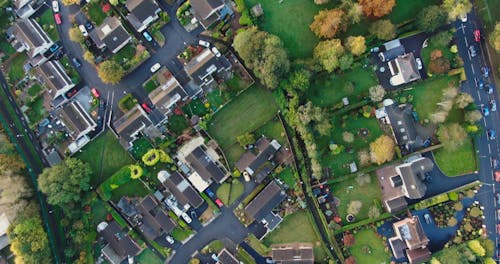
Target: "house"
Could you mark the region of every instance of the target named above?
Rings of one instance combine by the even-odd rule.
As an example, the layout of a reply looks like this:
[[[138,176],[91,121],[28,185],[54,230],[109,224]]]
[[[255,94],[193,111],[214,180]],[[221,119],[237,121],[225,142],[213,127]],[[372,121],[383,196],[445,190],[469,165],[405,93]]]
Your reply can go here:
[[[189,0],[193,11],[196,18],[206,30],[208,28],[216,22],[222,19],[229,14],[233,13],[230,8],[226,6],[223,0]]]
[[[241,172],[247,172],[250,176],[255,175],[255,179],[257,183],[261,183],[272,171],[275,167],[273,161],[275,155],[281,147],[281,146],[275,139],[271,140],[265,137],[261,137],[256,141],[255,146],[255,151],[249,150],[242,155],[240,159],[236,162],[235,167]]]
[[[277,207],[285,200],[286,196],[285,192],[281,188],[275,181],[271,181],[245,208],[245,214],[251,219],[257,221],[261,221],[266,223],[269,230],[272,230],[277,227],[282,220],[282,218],[274,213],[273,214],[273,209]]]
[[[166,76],[168,77],[158,78],[159,79],[163,79],[160,86],[159,86],[148,94],[148,96],[155,108],[166,117],[170,114],[175,105],[180,101],[184,101],[188,99],[187,93],[180,85],[176,78],[168,71],[165,71],[160,73],[161,76]]]
[[[413,216],[394,223],[393,228],[396,235],[393,237],[389,238],[389,244],[394,257],[397,261],[406,257],[410,264],[422,263],[428,261],[431,257],[431,253],[427,246],[430,242],[423,229],[420,221],[417,216]]]
[[[83,108],[81,104],[77,101],[72,100],[58,109],[56,109],[55,114],[65,127],[66,129],[66,134],[74,141],[67,147],[71,153],[75,153],[91,140],[87,135],[87,134],[94,130],[97,126],[96,122],[92,118],[87,111]]]
[[[376,173],[382,192],[382,201],[383,205],[388,212],[393,213],[406,208],[407,204],[406,198],[411,199],[419,199],[424,197],[427,188],[424,182],[426,179],[426,173],[432,171],[434,164],[429,158],[423,157],[414,157],[408,162],[396,166],[390,165],[377,170]]]
[[[399,39],[396,39],[385,43],[383,46],[384,51],[377,54],[381,62],[386,62],[391,74],[389,81],[390,85],[397,86],[415,81],[421,79],[416,60],[412,52],[406,52],[404,47]]]
[[[271,256],[275,264],[314,264],[314,260],[313,243],[300,243],[294,242],[296,243],[280,244],[275,244],[271,245]]]
[[[37,66],[43,63],[48,60],[43,55],[54,43],[47,34],[42,28],[35,20],[31,19],[18,19],[14,25],[8,29],[6,33],[7,37],[14,49],[18,52],[22,52],[26,51],[28,56],[30,59],[30,64],[33,66]]]
[[[8,226],[9,228],[10,223],[5,213],[1,213],[3,214],[0,214],[0,250],[4,249],[5,248],[10,245],[10,241],[7,234]]]
[[[121,227],[114,221],[110,222],[101,222],[97,227],[98,232],[104,239],[108,243],[101,251],[108,260],[113,264],[118,264],[120,263],[129,257],[133,257],[140,252],[140,247],[135,241],[131,239],[127,233],[122,231]]]
[[[153,124],[143,109],[139,105],[135,105],[135,106],[121,117],[115,121],[114,120],[113,126],[116,132],[119,136],[119,140],[123,147],[127,149],[132,148],[133,143],[138,137],[139,133],[144,129],[152,125]]]
[[[126,8],[130,13],[126,17],[127,19],[137,32],[141,32],[145,30],[148,26],[159,18],[159,14],[162,10],[154,0],[127,0],[125,4]]]
[[[56,98],[62,96],[75,86],[70,78],[65,71],[65,69],[59,61],[50,60],[52,61],[48,61],[36,68],[36,75],[38,79],[47,89],[52,98]]]
[[[193,58],[186,64],[184,68],[186,72],[193,82],[197,86],[204,90],[209,90],[211,85],[215,85],[214,75],[221,75],[225,73],[229,73],[231,68],[231,64],[227,58],[223,56],[217,57],[210,49],[206,48],[199,54]],[[199,90],[193,97],[199,95],[203,90]]]
[[[118,18],[113,16],[110,16],[105,19],[102,24],[95,28],[95,30],[90,31],[89,34],[91,38],[99,49],[104,50],[102,49],[106,48],[113,53],[116,53],[129,43],[132,39],[128,32],[127,32]]]
[[[45,1],[41,0],[14,0],[13,3],[15,8],[15,12],[18,17],[23,19],[27,19],[33,15],[38,9],[44,5]]]
[[[164,171],[160,171],[157,176],[159,180],[166,189],[165,191],[168,203],[171,203],[172,206],[169,205],[169,207],[176,207],[183,211],[187,211],[191,207],[197,208],[202,205],[204,201],[198,193],[181,174],[175,171],[171,173]]]
[[[217,264],[240,264],[239,260],[230,252],[225,248],[223,248],[219,253],[217,256],[218,262],[217,260]]]
[[[171,219],[168,214],[161,208],[156,200],[152,195],[149,195],[140,200],[140,201],[137,205],[138,210],[142,216],[142,220],[139,228],[144,235],[150,240],[154,240],[162,235],[166,233],[170,233],[176,226],[176,222]]]

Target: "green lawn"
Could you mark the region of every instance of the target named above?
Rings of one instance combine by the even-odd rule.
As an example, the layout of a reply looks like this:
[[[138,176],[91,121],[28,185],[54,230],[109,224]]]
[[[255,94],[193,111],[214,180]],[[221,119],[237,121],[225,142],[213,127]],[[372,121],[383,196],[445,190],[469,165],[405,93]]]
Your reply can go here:
[[[105,221],[107,213],[108,213],[105,204],[101,199],[97,198],[93,201],[92,200],[91,206],[92,222],[93,226],[97,226],[100,222]]]
[[[178,135],[182,134],[185,129],[189,127],[188,121],[186,119],[183,115],[173,115],[169,117],[167,125],[167,129],[173,133],[177,135]]]
[[[156,78],[153,78],[149,80],[149,81],[144,84],[144,88],[148,94],[150,93],[157,88],[159,84],[156,82]]]
[[[141,160],[142,156],[149,150],[153,148],[152,144],[151,144],[147,138],[143,137],[142,137],[134,141],[132,148],[131,147],[130,152],[135,159],[137,160]]]
[[[311,81],[311,87],[307,90],[306,95],[307,99],[313,102],[315,105],[323,107],[332,106],[340,102],[343,97],[348,97],[351,101],[351,103],[355,103],[368,94],[369,87],[379,84],[375,75],[370,68],[357,67],[350,71],[339,75],[335,74],[324,74]],[[353,84],[354,88],[352,90],[346,86],[349,82]]]
[[[350,249],[351,254],[355,257],[357,263],[364,263],[381,264],[390,263],[391,256],[389,252],[386,252],[385,245],[384,241],[379,237],[376,236],[375,232],[371,229],[364,229],[355,233],[355,244]]]
[[[24,73],[23,65],[25,64],[27,57],[25,53],[19,53],[14,59],[10,61],[8,76],[10,80],[11,83],[15,83],[20,80],[25,76],[25,71]]]
[[[149,191],[142,182],[138,179],[136,180],[131,180],[128,182],[121,185],[116,189],[115,188],[112,192],[111,200],[115,202],[115,203],[119,201],[120,198],[124,196],[135,197],[143,197],[150,193],[149,192]]]
[[[208,129],[211,136],[216,139],[219,145],[224,149],[230,146],[236,142],[236,137],[244,133],[252,131],[262,126],[276,114],[278,108],[271,93],[267,90],[258,86],[253,86],[234,99],[212,117],[209,124]]]
[[[231,184],[227,183],[223,183],[217,190],[216,193],[217,197],[225,204],[228,204],[230,192],[231,190]]]
[[[41,16],[37,18],[37,21],[47,34],[53,41],[55,41],[59,40],[59,37],[56,26],[52,10],[50,9],[46,9],[46,10]]]
[[[245,264],[255,264],[256,262],[254,258],[246,251],[242,248],[238,248],[238,251],[236,255],[237,259],[244,263]]]
[[[131,44],[127,44],[115,54],[113,55],[112,60],[122,65],[126,71],[127,70],[130,69],[130,63],[129,63],[135,55],[136,54],[136,50],[135,46]]]
[[[294,172],[291,167],[287,166],[282,172],[278,174],[278,178],[280,179],[291,188],[296,185],[297,179],[294,174]]]
[[[425,7],[431,5],[440,5],[442,1],[438,0],[426,0],[410,1],[406,0],[404,1],[396,1],[396,5],[391,12],[388,17],[392,23],[397,24],[407,21],[414,18],[417,13]]]
[[[259,253],[259,254],[264,256],[269,254],[270,253],[270,249],[259,240],[251,233],[250,233],[246,240],[246,241],[253,249]]]
[[[443,173],[448,176],[459,176],[467,173],[471,173],[477,169],[477,163],[475,151],[474,146],[471,139],[469,139],[460,147],[456,150],[452,152],[446,150],[442,148],[434,152],[435,161]]]
[[[90,3],[86,4],[85,9],[88,16],[90,20],[91,20],[98,26],[102,23],[107,16],[102,10],[102,8],[99,2],[97,2],[91,1]]]
[[[35,84],[31,86],[28,90],[28,94],[33,97],[38,95],[38,94],[42,89],[41,85],[39,84]]]
[[[220,90],[214,90],[207,94],[207,99],[213,109],[217,109],[218,108],[226,102],[229,98],[225,98],[228,96],[224,96],[228,93],[225,93]]]
[[[336,183],[331,185],[331,191],[335,197],[339,198],[340,202],[338,208],[340,216],[344,222],[347,214],[347,210],[348,206],[351,201],[358,200],[362,202],[362,207],[359,212],[356,216],[356,221],[368,218],[368,214],[369,208],[373,205],[376,200],[379,205],[380,203],[381,195],[381,191],[376,178],[375,175],[371,175],[371,182],[363,186],[359,186],[355,178],[350,178],[344,181]]]
[[[271,139],[275,139],[281,144],[285,144],[285,132],[283,127],[277,116],[273,118],[273,119],[254,131],[253,134],[254,134],[256,138],[258,138],[263,135]]]
[[[44,104],[44,100],[42,96],[41,96],[34,98],[34,101],[27,103],[27,106],[30,107],[30,110],[26,111],[26,114],[29,120],[30,125],[32,125],[36,124],[40,121],[47,116],[47,112],[43,104]]]
[[[240,180],[234,179],[231,186],[231,191],[230,193],[229,200],[228,204],[230,205],[234,203],[244,192],[244,185]]]
[[[141,254],[136,257],[137,263],[142,264],[162,264],[164,261],[161,260],[151,249],[147,248],[145,250],[141,252]]]
[[[188,238],[193,232],[191,230],[187,230],[183,229],[180,227],[176,227],[171,233],[170,235],[176,240],[181,242]]]
[[[188,104],[182,107],[183,112],[189,116],[189,118],[193,116],[194,115],[203,116],[207,114],[208,112],[208,110],[200,99],[195,99]]]
[[[7,42],[3,37],[0,41],[0,50],[6,54],[8,56],[9,56],[15,53],[16,51],[9,42]]]
[[[83,148],[81,152],[75,156],[85,162],[89,163],[93,171],[90,182],[92,186],[97,186],[123,166],[134,163],[134,161],[127,152],[120,144],[112,132],[108,131]]]
[[[301,210],[285,217],[280,225],[275,230],[270,233],[263,239],[263,243],[268,246],[271,246],[273,244],[285,243],[298,242],[309,242],[313,243],[315,250],[314,249],[315,256],[318,260],[323,258],[324,253],[321,246],[321,241],[319,237],[317,237],[316,233],[312,226],[311,222],[308,215],[309,212]]]
[[[234,144],[224,149],[224,153],[226,156],[230,165],[234,165],[240,158],[243,155],[245,151],[243,147],[241,147],[238,143],[234,143]]]

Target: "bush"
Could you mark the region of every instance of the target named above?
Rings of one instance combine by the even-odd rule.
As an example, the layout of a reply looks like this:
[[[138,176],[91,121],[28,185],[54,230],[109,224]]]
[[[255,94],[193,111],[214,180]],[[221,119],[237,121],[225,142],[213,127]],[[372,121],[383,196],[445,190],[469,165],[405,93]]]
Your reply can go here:
[[[239,20],[239,24],[242,26],[249,26],[254,24],[253,20],[247,8],[242,12],[241,16]]]
[[[420,201],[419,203],[415,204],[415,208],[416,210],[420,210],[426,208],[448,201],[449,199],[447,194],[441,194],[436,196]]]
[[[137,165],[130,165],[129,168],[131,172],[131,176],[130,174],[131,179],[136,179],[140,178],[143,174],[143,170],[141,166]]]
[[[133,108],[136,103],[137,105],[137,99],[135,99],[131,93],[129,93],[119,100],[118,105],[121,111],[126,112]]]
[[[244,10],[245,12],[246,6],[245,1],[243,0],[235,0],[236,6],[236,8],[237,12],[242,13],[243,13]]]
[[[142,159],[143,163],[147,166],[153,166],[157,164],[160,160],[160,155],[161,155],[157,149],[151,149],[143,155]]]
[[[458,193],[454,192],[450,192],[449,194],[448,192],[448,196],[451,201],[457,201],[458,199]]]

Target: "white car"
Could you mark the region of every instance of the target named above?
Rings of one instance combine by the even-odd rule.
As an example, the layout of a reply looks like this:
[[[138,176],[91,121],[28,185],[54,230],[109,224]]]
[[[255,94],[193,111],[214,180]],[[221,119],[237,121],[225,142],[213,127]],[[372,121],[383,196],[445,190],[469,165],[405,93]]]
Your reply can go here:
[[[210,43],[206,41],[202,40],[199,40],[198,44],[201,46],[208,48],[210,45]]]
[[[52,1],[52,6],[53,12],[57,13],[58,11],[59,13],[59,6],[58,1],[54,1],[56,0]]]
[[[79,28],[82,33],[83,36],[86,37],[88,36],[88,33],[84,25],[79,25]]]
[[[170,236],[166,236],[166,241],[171,244],[174,244],[175,242],[175,240]]]
[[[418,70],[421,70],[422,68],[422,62],[420,58],[417,58],[415,59],[417,64]]]
[[[181,216],[184,221],[188,224],[192,222],[191,216],[190,218],[188,214],[184,212]]]
[[[216,47],[212,47],[212,49],[211,49],[214,54],[216,57],[220,57],[221,55],[221,54],[217,48]]]
[[[153,65],[150,69],[151,72],[154,73],[160,69],[161,67],[160,63],[157,63]]]
[[[459,16],[461,21],[465,23],[466,21],[467,23],[467,14],[462,14]]]

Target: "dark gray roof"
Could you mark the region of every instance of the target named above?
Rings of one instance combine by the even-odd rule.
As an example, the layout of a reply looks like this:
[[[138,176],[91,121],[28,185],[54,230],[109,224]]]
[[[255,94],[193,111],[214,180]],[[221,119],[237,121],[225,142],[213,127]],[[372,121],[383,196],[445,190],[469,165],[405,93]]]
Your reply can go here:
[[[130,148],[130,143],[134,141],[136,137],[136,133],[143,129],[152,125],[152,123],[148,116],[146,115],[138,104],[113,123],[113,125],[120,138],[120,143],[126,148]]]
[[[218,263],[223,264],[239,264],[239,261],[235,258],[233,254],[232,254],[225,248],[219,253],[218,257],[219,261]]]
[[[132,217],[138,213],[137,209],[130,198],[126,197],[121,197],[117,204],[117,206],[123,214],[124,214],[128,217]]]
[[[260,221],[286,198],[286,196],[280,187],[276,182],[272,181],[245,207],[246,214],[255,220]]]
[[[389,61],[394,59],[399,56],[404,54],[405,50],[403,46],[397,46],[393,48],[379,53],[379,57],[381,60],[382,61]]]
[[[91,127],[95,127],[96,125],[95,121],[93,120],[83,108],[78,101],[72,101],[59,108],[56,110],[56,114],[58,117],[65,125],[70,132],[72,137],[76,137],[80,134],[86,130]]]
[[[191,166],[201,177],[207,181],[211,179],[219,183],[221,183],[227,176],[226,170],[217,164],[211,159],[203,148],[199,146],[192,151],[186,158],[186,160]]]
[[[37,70],[38,74],[42,81],[47,87],[47,88],[51,89],[54,94],[58,91],[64,89],[68,89],[72,85],[72,81],[65,71],[65,70],[59,61],[48,61],[43,64],[39,66]]]
[[[28,53],[32,58],[34,55],[34,49],[48,43],[53,42],[42,28],[35,20],[31,19],[17,19],[16,23],[13,31],[15,36],[18,41],[23,42],[30,47]]]
[[[153,240],[161,235],[166,232],[171,232],[175,227],[175,223],[162,208],[157,205],[159,205],[153,196],[154,195],[148,195],[142,199],[138,206],[139,210],[142,215],[142,224],[138,227],[144,234],[148,239]]]
[[[414,161],[410,163],[405,163],[397,166],[396,169],[399,173],[403,181],[408,198],[413,199],[418,199],[422,198],[425,194],[427,188],[423,181],[426,178],[425,173],[429,172],[433,169],[434,163],[428,158],[424,157]]]
[[[106,228],[100,231],[100,233],[103,237],[110,245],[113,250],[121,257],[126,257],[127,255],[134,256],[139,252],[140,248],[128,235],[127,233],[123,232],[121,228],[115,221],[112,221],[107,224]]]
[[[185,70],[195,83],[200,86],[204,84],[213,78],[212,75],[221,71],[225,69],[229,69],[231,66],[230,62],[223,56],[217,57],[210,51],[211,50],[207,48],[195,57],[185,66]]]
[[[145,21],[151,17],[156,18],[159,16],[156,14],[162,11],[156,2],[152,0],[127,0],[126,7],[130,12],[127,16],[127,18],[134,28],[137,30],[142,26],[143,26]]]
[[[274,156],[281,146],[279,144],[276,140],[270,141],[266,138],[262,137],[256,142],[257,146],[259,146],[259,151],[260,151],[254,160],[249,164],[248,168],[254,172],[255,172],[265,163],[273,159]]]
[[[388,211],[391,213],[400,211],[406,208],[407,206],[407,202],[404,196],[402,196],[392,199],[385,200],[384,202]]]
[[[176,172],[169,173],[165,171],[159,171],[158,177],[162,183],[171,193],[176,199],[178,203],[184,206],[188,204],[196,208],[203,204],[204,201],[198,193],[180,173]]]
[[[396,239],[389,239],[389,243],[391,247],[395,259],[400,259],[405,257],[405,255],[404,253],[406,248],[406,244],[400,239],[398,238],[394,238]]]
[[[189,0],[193,9],[194,9],[195,13],[201,17],[202,19],[206,19],[212,14],[219,9],[223,7],[224,3],[222,0]]]
[[[416,127],[415,121],[412,114],[413,110],[411,106],[407,105],[401,106],[395,105],[397,104],[393,104],[385,107],[386,112],[390,121],[394,135],[396,139],[396,143],[400,146],[402,146],[410,150],[412,149],[421,147],[423,144],[423,140],[419,137],[417,132]]]
[[[119,19],[113,16],[110,16],[105,19],[102,24],[95,29],[96,35],[98,39],[102,41],[111,52],[115,53],[123,46],[130,41],[131,37],[125,29],[119,20]]]

